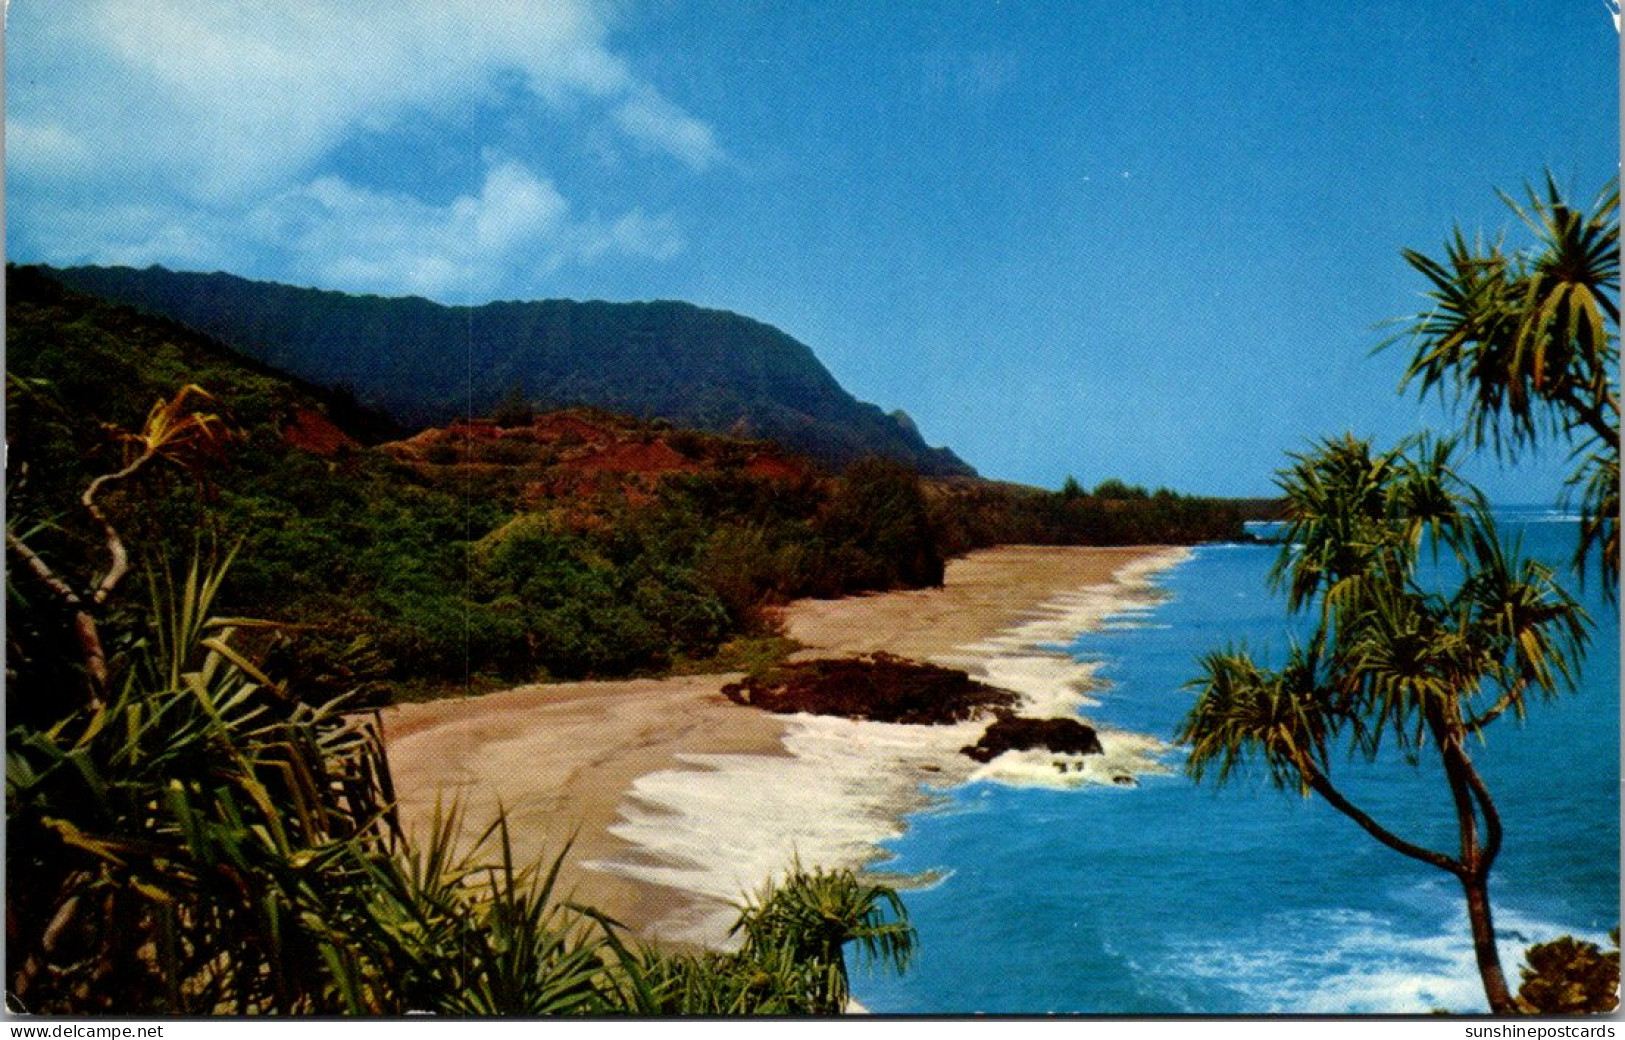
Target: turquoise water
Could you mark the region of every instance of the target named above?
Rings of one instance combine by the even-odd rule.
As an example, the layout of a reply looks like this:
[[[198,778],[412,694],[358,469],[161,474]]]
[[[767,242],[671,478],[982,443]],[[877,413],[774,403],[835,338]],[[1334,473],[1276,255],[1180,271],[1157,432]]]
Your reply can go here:
[[[945,872],[945,881],[905,895],[922,943],[916,965],[902,978],[858,970],[857,999],[876,1013],[996,1013],[1225,1014],[1474,1011],[1484,1009],[1458,886],[1447,875],[1385,849],[1324,803],[1277,792],[1255,775],[1219,788],[1187,781],[1174,751],[1172,775],[1144,777],[1139,787],[1058,791],[976,783],[950,793],[940,807],[913,818],[887,870]],[[1597,625],[1579,691],[1532,709],[1525,723],[1503,718],[1475,756],[1506,823],[1505,845],[1491,879],[1504,966],[1514,983],[1524,946],[1570,932],[1601,942],[1619,919],[1619,614],[1592,589],[1583,597]],[[1193,698],[1184,688],[1202,651],[1238,642],[1269,657],[1285,650],[1287,630],[1283,605],[1264,584],[1274,546],[1210,545],[1160,579],[1168,598],[1137,627],[1089,633],[1069,649],[1083,659],[1099,659],[1108,687],[1089,715],[1104,726],[1171,737]],[[1388,760],[1334,762],[1334,777],[1354,800],[1402,835],[1449,850],[1456,840],[1448,794],[1436,769]],[[1537,509],[1507,514],[1502,523],[1523,531],[1525,553],[1561,564],[1574,549],[1575,525]]]

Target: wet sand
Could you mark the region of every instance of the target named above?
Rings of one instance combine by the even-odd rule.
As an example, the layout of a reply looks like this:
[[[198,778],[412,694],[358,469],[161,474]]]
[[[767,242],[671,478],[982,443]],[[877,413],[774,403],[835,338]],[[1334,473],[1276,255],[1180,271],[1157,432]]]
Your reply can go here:
[[[602,909],[637,933],[709,941],[726,915],[721,889],[709,893],[667,866],[700,867],[622,835],[659,831],[663,818],[703,814],[701,840],[724,843],[730,829],[773,825],[751,809],[752,793],[765,794],[778,770],[765,758],[791,755],[785,739],[798,736],[796,720],[734,705],[719,693],[737,674],[527,686],[478,697],[402,705],[385,712],[385,731],[403,818],[413,833],[424,834],[437,802],[462,804],[465,835],[483,828],[501,806],[508,814],[515,856],[522,863],[548,862],[571,843],[562,878],[562,894]],[[784,614],[788,634],[805,645],[798,658],[884,652],[984,671],[976,666],[998,639],[1060,615],[1058,634],[1083,629],[1111,609],[1117,576],[1153,570],[1179,557],[1159,548],[999,547],[949,562],[943,588],[791,603]],[[684,806],[686,777],[707,777],[740,766],[736,794],[698,807]],[[822,720],[818,740],[885,740],[885,729],[841,730],[846,720]],[[838,813],[841,799],[865,797],[842,788],[818,803],[824,812]],[[747,877],[757,865],[746,863],[731,893],[753,886]],[[907,807],[870,807],[881,816]],[[678,887],[648,880],[669,875]]]
[[[666,679],[533,685],[481,696],[402,705],[385,713],[386,740],[403,819],[410,832],[422,836],[437,808],[460,804],[464,835],[470,840],[502,810],[506,812],[516,862],[548,865],[569,845],[560,894],[594,906],[636,930],[678,909],[684,894],[581,867],[583,863],[626,852],[627,845],[608,831],[619,819],[619,805],[638,777],[674,766],[682,753],[782,754],[782,718],[741,708],[720,696],[720,687],[738,676],[699,676]]]

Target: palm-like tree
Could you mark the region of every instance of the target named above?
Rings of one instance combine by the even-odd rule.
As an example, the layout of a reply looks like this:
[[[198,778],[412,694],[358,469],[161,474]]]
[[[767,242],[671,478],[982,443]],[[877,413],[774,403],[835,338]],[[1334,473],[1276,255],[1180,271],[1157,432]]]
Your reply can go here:
[[[1317,611],[1313,633],[1278,670],[1270,670],[1239,649],[1214,652],[1203,658],[1197,699],[1178,736],[1191,747],[1186,769],[1198,780],[1211,773],[1221,783],[1249,759],[1261,759],[1276,786],[1319,796],[1388,848],[1454,875],[1463,888],[1480,973],[1492,1011],[1516,1011],[1495,947],[1487,880],[1502,843],[1502,822],[1469,748],[1498,718],[1510,712],[1520,717],[1531,699],[1553,696],[1570,683],[1586,640],[1586,615],[1543,566],[1505,547],[1482,500],[1450,467],[1450,446],[1417,439],[1387,453],[1374,453],[1368,443],[1348,438],[1324,443],[1280,476],[1289,511],[1285,548],[1272,578],[1287,590],[1290,609]],[[1374,761],[1386,739],[1411,759],[1427,754],[1439,761],[1460,837],[1456,850],[1432,849],[1400,836],[1349,799],[1333,780],[1334,747]],[[1461,575],[1452,588],[1428,579],[1430,559],[1441,556]]]
[[[1530,249],[1508,252],[1500,241],[1470,240],[1458,229],[1446,244],[1442,260],[1408,249],[1402,255],[1430,282],[1428,310],[1405,319],[1403,332],[1388,342],[1406,341],[1414,352],[1400,389],[1415,386],[1424,397],[1431,391],[1465,406],[1466,426],[1477,442],[1509,455],[1553,436],[1572,444],[1576,465],[1569,483],[1581,496],[1583,519],[1578,561],[1599,550],[1606,587],[1616,587],[1619,567],[1619,463],[1618,340],[1619,242],[1617,181],[1605,189],[1588,209],[1570,204],[1548,174],[1544,192],[1529,189],[1527,203],[1501,196],[1527,228],[1533,240]]]
[[[798,860],[785,881],[767,886],[755,901],[743,907],[733,933],[744,933],[744,954],[760,959],[775,954],[787,956],[792,962],[827,966],[831,971],[827,1011],[838,1012],[845,1008],[850,994],[849,974],[843,949],[849,944],[855,944],[861,957],[904,972],[912,959],[917,938],[901,899],[891,887],[862,880],[850,869],[803,868]]]

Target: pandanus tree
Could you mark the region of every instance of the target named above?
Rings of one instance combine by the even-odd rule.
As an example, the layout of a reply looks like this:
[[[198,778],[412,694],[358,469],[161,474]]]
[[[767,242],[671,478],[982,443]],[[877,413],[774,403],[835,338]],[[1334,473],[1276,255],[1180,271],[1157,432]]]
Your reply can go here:
[[[1618,343],[1619,241],[1617,181],[1604,190],[1589,208],[1570,204],[1549,175],[1543,191],[1529,189],[1525,203],[1501,196],[1527,229],[1530,245],[1510,251],[1501,240],[1471,239],[1457,228],[1439,259],[1408,249],[1403,255],[1429,282],[1427,310],[1402,320],[1405,328],[1390,343],[1406,343],[1413,354],[1400,388],[1438,395],[1463,407],[1466,430],[1476,442],[1509,457],[1553,439],[1570,446],[1574,461],[1569,487],[1580,494],[1582,521],[1577,563],[1596,554],[1607,590],[1617,587],[1619,564],[1619,458]]]
[[[904,972],[913,958],[917,937],[901,899],[889,886],[865,881],[850,869],[804,868],[797,860],[786,883],[768,885],[756,899],[743,907],[733,933],[744,935],[743,953],[761,960],[776,952],[798,963],[808,963],[827,967],[829,977],[822,987],[829,1012],[844,1010],[850,996],[849,972],[844,950],[851,944],[863,960]]]
[[[1490,1009],[1500,1014],[1517,1010],[1497,953],[1488,884],[1503,838],[1502,820],[1473,755],[1494,723],[1570,686],[1587,637],[1587,617],[1545,566],[1505,545],[1481,496],[1454,473],[1450,445],[1418,438],[1384,453],[1348,436],[1303,454],[1278,478],[1287,501],[1286,546],[1270,578],[1286,595],[1289,609],[1311,621],[1308,634],[1275,669],[1238,648],[1208,653],[1192,686],[1199,695],[1178,736],[1189,748],[1187,771],[1198,781],[1211,775],[1221,783],[1248,761],[1261,761],[1274,785],[1321,798],[1384,846],[1456,877],[1464,894],[1477,963]],[[1460,836],[1455,848],[1433,848],[1405,836],[1357,803],[1336,775],[1348,759],[1374,761],[1394,746],[1407,760],[1436,759],[1443,780],[1440,801]]]
[[[329,706],[309,706],[246,657],[236,635],[260,623],[217,616],[213,607],[227,568],[193,565],[177,580],[163,567],[149,574],[149,604],[117,603],[117,593],[133,566],[116,514],[101,499],[160,463],[193,467],[226,436],[219,418],[196,409],[209,395],[190,385],[152,408],[140,432],[119,435],[128,450],[120,468],[91,479],[78,502],[100,549],[87,576],[31,547],[23,535],[8,527],[7,546],[15,562],[7,597],[20,614],[61,614],[68,637],[9,648],[7,749],[7,994],[14,1008],[39,1013],[312,1012],[323,999],[321,940],[305,923],[337,916],[309,910],[344,885],[337,849],[371,855],[391,840],[387,768],[376,729]],[[63,696],[54,679],[76,673],[80,696]],[[66,667],[46,667],[47,657],[63,657]],[[107,624],[119,606],[126,624]]]
[[[209,400],[209,395],[199,387],[188,384],[172,398],[154,403],[140,432],[117,434],[127,451],[122,467],[92,479],[79,498],[80,508],[102,538],[107,568],[78,584],[60,574],[11,527],[6,528],[7,547],[70,617],[73,636],[83,667],[86,700],[92,707],[103,705],[109,692],[109,663],[99,623],[115,590],[131,571],[130,555],[122,536],[98,497],[135,477],[142,471],[164,462],[190,469],[203,457],[216,451],[227,435],[219,416],[198,411],[194,403]]]

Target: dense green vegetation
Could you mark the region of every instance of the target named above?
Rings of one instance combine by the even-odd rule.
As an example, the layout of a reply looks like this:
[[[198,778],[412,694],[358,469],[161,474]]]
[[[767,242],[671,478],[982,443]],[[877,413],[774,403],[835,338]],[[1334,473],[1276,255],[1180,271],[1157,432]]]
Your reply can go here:
[[[969,474],[972,470],[948,450],[928,448],[911,425],[853,398],[831,376],[808,347],[769,325],[734,314],[676,302],[628,303],[541,301],[447,307],[419,298],[360,296],[245,280],[231,275],[88,267],[49,271],[70,286],[184,323],[271,365],[322,384],[352,386],[358,395],[411,425],[442,423],[465,413],[485,414],[497,406],[553,408],[585,404],[696,428],[768,437],[823,461],[843,465],[869,454],[892,458],[928,474]]]
[[[11,531],[7,547],[29,573],[8,586],[13,606],[35,617],[62,611],[83,619],[74,639],[33,649],[54,655],[53,668],[34,658],[28,676],[50,670],[76,680],[60,689],[8,685],[10,703],[28,702],[28,713],[12,712],[7,738],[7,996],[10,1010],[36,1014],[747,1014],[832,1014],[846,1009],[848,942],[902,970],[915,940],[896,893],[846,872],[792,870],[740,910],[747,941],[738,953],[693,955],[631,944],[603,915],[555,899],[558,860],[545,875],[515,864],[502,818],[471,848],[456,847],[457,814],[443,815],[422,845],[410,844],[396,827],[387,759],[369,715],[345,714],[342,701],[316,705],[252,657],[238,637],[258,624],[215,612],[227,568],[149,574],[152,596],[146,604],[121,598],[123,532],[97,520],[106,537],[103,559],[80,573],[49,564]],[[146,466],[179,460],[222,429],[212,416],[185,409],[199,397],[188,392],[152,412],[131,463],[98,484],[108,491]],[[95,481],[81,503],[85,512],[101,516]]]
[[[14,524],[38,525],[29,538],[46,558],[82,564],[101,544],[97,527],[77,510],[74,489],[119,459],[103,425],[135,426],[150,402],[191,381],[206,387],[234,438],[229,449],[185,474],[173,468],[147,470],[109,498],[108,510],[137,532],[153,557],[185,558],[199,542],[215,553],[242,540],[243,550],[219,596],[225,609],[304,624],[299,653],[280,655],[304,689],[327,694],[382,683],[438,683],[481,676],[503,680],[621,674],[709,656],[730,637],[768,632],[759,607],[772,599],[939,581],[942,563],[928,535],[916,479],[896,464],[864,463],[846,481],[778,481],[730,473],[672,479],[654,504],[635,510],[623,501],[524,512],[494,484],[483,495],[456,481],[442,482],[360,446],[323,458],[290,445],[280,432],[300,409],[344,419],[343,401],[265,372],[221,346],[179,327],[63,292],[48,281],[21,271],[11,286],[8,382],[14,462],[8,495]],[[26,670],[32,633],[28,621],[13,629],[12,671]]]
[[[940,550],[949,555],[1000,544],[1085,545],[1145,545],[1247,540],[1245,521],[1277,518],[1280,505],[1275,501],[1216,499],[1184,496],[1165,488],[1153,492],[1109,478],[1087,493],[1070,477],[1059,492],[1049,493],[1021,486],[986,482],[937,482],[931,486],[932,523]]]
[[[707,434],[660,433],[677,446],[722,460],[714,471],[662,474],[632,497],[607,475],[601,488],[535,503],[521,494],[525,466],[502,467],[495,442],[471,466],[413,465],[365,445],[395,431],[344,396],[287,379],[186,328],[72,293],[31,269],[17,269],[10,286],[8,395],[13,466],[8,494],[13,522],[46,559],[83,566],[102,544],[99,529],[77,509],[76,492],[93,474],[117,468],[120,449],[104,430],[137,426],[151,403],[192,382],[205,388],[232,439],[190,469],[151,467],[109,494],[106,506],[156,561],[242,547],[219,597],[223,610],[301,624],[300,637],[255,632],[253,642],[295,686],[317,700],[360,687],[372,699],[431,693],[455,682],[474,688],[549,677],[570,678],[694,668],[721,653],[722,665],[776,645],[770,606],[793,598],[937,584],[948,555],[999,541],[1176,541],[1240,536],[1240,513],[1231,505],[1109,487],[1090,495],[964,484],[926,485],[899,463],[872,458],[855,463],[840,477],[755,475],[738,465],[756,449]],[[11,675],[26,682],[30,661],[53,659],[29,648],[51,635],[26,616],[12,628]],[[314,414],[335,427],[320,455],[286,433]]]

